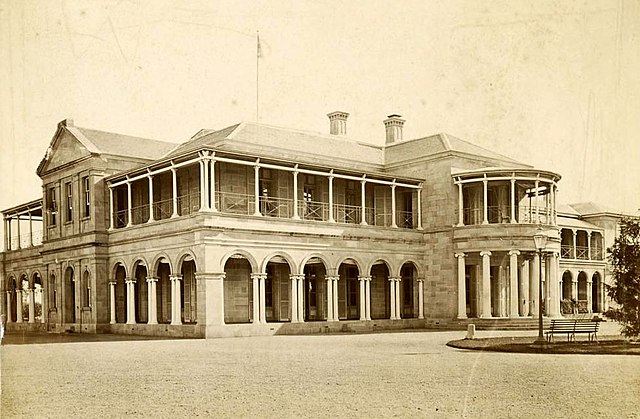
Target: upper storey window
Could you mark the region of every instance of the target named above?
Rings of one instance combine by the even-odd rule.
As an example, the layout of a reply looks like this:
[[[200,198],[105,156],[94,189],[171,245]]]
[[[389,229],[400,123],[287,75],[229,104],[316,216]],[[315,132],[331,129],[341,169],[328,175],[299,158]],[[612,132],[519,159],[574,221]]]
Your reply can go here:
[[[89,177],[87,176],[82,178],[82,192],[84,200],[83,211],[83,217],[86,218],[90,217],[90,190]]]
[[[49,219],[49,223],[51,226],[55,226],[57,221],[57,207],[56,198],[55,187],[51,187],[48,191],[48,200],[47,198],[48,205]]]
[[[69,182],[65,184],[66,198],[66,221],[69,222],[73,221],[73,201],[72,188],[72,184],[73,183]]]

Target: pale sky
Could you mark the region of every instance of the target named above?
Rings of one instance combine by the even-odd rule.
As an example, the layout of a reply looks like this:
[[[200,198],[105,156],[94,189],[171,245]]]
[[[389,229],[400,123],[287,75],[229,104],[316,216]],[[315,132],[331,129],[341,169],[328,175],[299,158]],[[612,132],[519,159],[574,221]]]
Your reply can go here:
[[[380,145],[384,142],[383,118],[394,112],[406,118],[405,139],[445,132],[525,162],[561,174],[559,198],[563,203],[594,201],[618,211],[637,214],[640,207],[640,0],[560,1],[361,1],[268,1],[0,1],[0,210],[41,197],[41,183],[35,171],[61,119],[72,118],[78,126],[176,142],[184,141],[201,128],[218,129],[245,120],[256,120],[256,30],[260,32],[263,54],[260,60],[259,118],[262,123],[328,133],[327,113],[337,110],[349,112],[348,133],[353,138]]]

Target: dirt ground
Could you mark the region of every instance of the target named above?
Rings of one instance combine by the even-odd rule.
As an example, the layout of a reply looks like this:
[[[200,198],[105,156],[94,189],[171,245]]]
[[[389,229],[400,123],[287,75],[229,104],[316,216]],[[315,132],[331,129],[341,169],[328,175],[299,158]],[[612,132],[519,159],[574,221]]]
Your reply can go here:
[[[639,417],[640,357],[615,355],[559,355],[495,353],[463,350],[447,347],[445,342],[464,337],[464,332],[422,332],[358,335],[283,336],[202,340],[158,340],[79,342],[45,344],[5,345],[1,347],[1,417],[121,417],[126,415],[168,417],[206,416],[225,417],[530,417]],[[522,332],[482,332],[477,337],[500,336],[520,336]]]

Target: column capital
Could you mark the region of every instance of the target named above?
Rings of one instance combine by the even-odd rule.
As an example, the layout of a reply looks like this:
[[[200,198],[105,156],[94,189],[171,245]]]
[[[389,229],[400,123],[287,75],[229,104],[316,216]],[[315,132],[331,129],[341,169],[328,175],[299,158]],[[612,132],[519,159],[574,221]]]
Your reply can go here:
[[[170,275],[169,278],[170,281],[181,281],[182,279],[182,275]]]
[[[424,283],[425,282],[425,278],[421,277],[418,277],[417,279],[416,277],[416,281],[420,283]]]
[[[125,279],[125,283],[135,283],[137,282],[137,278],[133,277],[135,278],[128,277],[126,278]]]
[[[492,255],[491,251],[481,251],[480,254],[480,256],[490,256]]]
[[[157,277],[150,276],[152,277],[146,277],[146,282],[149,283],[154,282],[156,282],[160,279]]]
[[[306,278],[304,274],[290,274],[289,277],[292,280],[298,280]]]
[[[325,278],[326,280],[339,281],[340,279],[340,277],[338,276],[326,276]]]
[[[358,276],[358,280],[360,281],[364,281],[371,280],[371,276]]]
[[[117,284],[117,281],[113,280],[115,281],[109,281],[109,285],[114,286]]]
[[[398,282],[402,281],[401,280],[401,277],[395,276],[390,276],[389,278],[388,276],[388,281],[393,282],[393,281]]]
[[[258,280],[262,279],[266,279],[267,275],[266,273],[251,273],[250,276],[252,280],[254,279],[258,279]]]
[[[510,256],[515,255],[517,256],[521,254],[522,253],[518,250],[510,250],[508,253]]]
[[[455,255],[456,258],[463,258],[463,260],[466,256],[466,254],[462,252],[456,252]]]

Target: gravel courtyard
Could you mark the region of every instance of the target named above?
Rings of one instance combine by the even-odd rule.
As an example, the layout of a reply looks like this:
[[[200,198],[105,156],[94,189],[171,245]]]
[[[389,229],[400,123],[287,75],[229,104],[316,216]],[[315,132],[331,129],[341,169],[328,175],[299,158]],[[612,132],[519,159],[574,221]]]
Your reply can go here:
[[[465,332],[414,332],[360,335],[283,336],[202,340],[162,340],[13,345],[1,346],[2,417],[121,417],[126,415],[168,417],[206,416],[225,417],[494,417],[638,417],[640,398],[640,357],[607,355],[548,355],[471,352],[445,347],[447,341],[463,337]],[[493,332],[504,337],[509,332]]]

